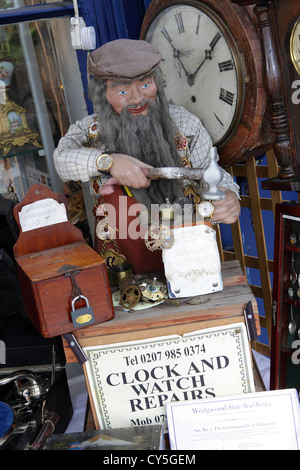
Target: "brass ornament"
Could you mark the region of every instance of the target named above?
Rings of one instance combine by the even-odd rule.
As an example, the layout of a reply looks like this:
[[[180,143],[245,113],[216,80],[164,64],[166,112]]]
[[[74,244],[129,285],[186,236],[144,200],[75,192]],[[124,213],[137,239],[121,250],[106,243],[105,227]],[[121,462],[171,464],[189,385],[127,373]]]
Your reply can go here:
[[[0,148],[4,157],[8,155],[11,149],[16,146],[21,147],[27,144],[31,144],[39,148],[43,148],[39,141],[39,134],[31,130],[29,127],[25,116],[26,110],[6,98],[5,104],[0,104],[0,138],[1,136]]]
[[[109,221],[108,217],[104,217],[104,218],[97,222],[96,229],[96,236],[103,241],[106,240],[111,240],[115,239],[117,229],[112,228],[108,223]]]
[[[87,143],[87,147],[97,148],[98,146],[99,126],[98,119],[96,116],[95,118],[89,126],[88,129]]]
[[[151,251],[166,249],[168,249],[172,247],[174,243],[174,236],[172,230],[168,226],[164,225],[160,225],[159,227],[149,227],[146,232],[145,237],[145,243],[147,248]],[[158,233],[157,231],[158,228]]]
[[[197,191],[197,190],[194,186],[190,185],[184,189],[184,197],[188,198],[193,204],[194,208],[195,210],[198,203],[199,204],[201,198]]]
[[[7,97],[7,91],[10,87],[11,80],[16,62],[13,56],[10,54],[9,45],[6,41],[0,42],[0,150],[3,157],[7,156],[13,147],[22,147],[27,144],[29,144],[39,148],[43,148],[39,140],[39,134],[30,129],[25,116],[26,112],[25,108],[18,105]]]
[[[108,268],[109,269],[116,265],[120,265],[125,263],[127,258],[123,255],[119,253],[119,250],[117,245],[115,241],[113,240],[105,240],[102,247],[100,254],[104,259]],[[114,248],[107,248],[105,247],[109,244],[113,244]]]

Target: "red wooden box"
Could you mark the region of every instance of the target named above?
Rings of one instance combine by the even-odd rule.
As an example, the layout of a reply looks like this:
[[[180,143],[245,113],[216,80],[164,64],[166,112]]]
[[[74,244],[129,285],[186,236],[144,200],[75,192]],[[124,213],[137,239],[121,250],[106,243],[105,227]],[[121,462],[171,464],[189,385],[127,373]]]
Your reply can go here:
[[[114,318],[114,312],[106,264],[103,258],[94,251],[84,240],[80,231],[68,221],[27,231],[20,230],[20,236],[14,247],[15,258],[17,263],[19,280],[25,308],[27,314],[36,327],[44,337],[51,337],[72,332],[80,328],[85,328],[90,325],[104,322]],[[64,196],[55,194],[42,186],[34,185],[28,192],[23,202],[17,205],[14,210],[14,216],[20,226],[19,213],[23,206],[37,200],[51,198],[65,203]],[[72,322],[71,310],[80,311],[82,315],[78,314],[79,322]],[[85,297],[93,314],[90,323],[85,320],[91,316],[85,315],[87,306]],[[75,301],[72,309],[72,302],[75,297]]]

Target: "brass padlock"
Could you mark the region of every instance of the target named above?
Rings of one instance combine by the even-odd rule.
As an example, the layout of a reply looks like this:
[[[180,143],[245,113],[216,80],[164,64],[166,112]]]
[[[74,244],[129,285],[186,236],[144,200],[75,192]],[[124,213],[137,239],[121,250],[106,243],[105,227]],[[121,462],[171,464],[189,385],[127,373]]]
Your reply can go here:
[[[89,305],[88,299],[84,296],[82,295],[78,295],[73,299],[71,304],[72,308],[71,314],[73,325],[76,328],[84,326],[86,326],[95,322],[92,306],[91,308]],[[75,304],[78,300],[82,300],[83,298],[86,303],[86,307],[75,309]]]

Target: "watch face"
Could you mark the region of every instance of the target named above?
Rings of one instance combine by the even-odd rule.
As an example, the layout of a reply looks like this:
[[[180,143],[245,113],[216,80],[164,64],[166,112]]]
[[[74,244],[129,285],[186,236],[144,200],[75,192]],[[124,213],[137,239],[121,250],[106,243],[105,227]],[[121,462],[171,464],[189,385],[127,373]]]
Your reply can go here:
[[[96,162],[97,168],[101,171],[105,171],[109,169],[112,165],[113,161],[113,157],[111,155],[107,154],[103,154],[98,157]]]
[[[290,52],[292,61],[295,68],[298,74],[300,75],[300,17],[299,17],[293,29],[291,34],[290,45]]]
[[[212,217],[214,211],[214,207],[212,203],[209,201],[203,201],[199,203],[198,208],[199,215],[204,218],[208,218]]]
[[[158,14],[146,32],[145,39],[159,48],[163,59],[161,67],[165,80],[165,90],[167,97],[171,103],[182,106],[199,117],[213,140],[214,145],[224,145],[232,135],[238,124],[243,105],[244,84],[242,68],[238,50],[230,31],[217,15],[207,6],[199,3],[191,5],[187,4],[178,4],[167,7]]]

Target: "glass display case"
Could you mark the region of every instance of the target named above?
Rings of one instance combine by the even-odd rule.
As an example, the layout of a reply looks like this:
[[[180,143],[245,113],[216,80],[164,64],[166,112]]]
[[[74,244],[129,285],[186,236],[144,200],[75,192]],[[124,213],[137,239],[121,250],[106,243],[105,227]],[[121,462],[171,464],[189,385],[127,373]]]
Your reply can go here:
[[[55,192],[64,193],[69,199],[68,211],[69,219],[89,234],[85,203],[87,188],[83,189],[81,183],[77,182],[62,183],[55,170],[53,160],[53,152],[59,140],[69,128],[70,123],[82,118],[88,114],[81,75],[76,52],[71,43],[69,17],[49,17],[51,12],[43,19],[28,21],[28,15],[22,20],[20,13],[36,3],[32,0],[0,0],[0,14],[11,12],[8,24],[1,22],[0,29],[0,194],[6,197],[12,194],[22,201],[29,187],[35,184],[43,184]],[[53,7],[53,3],[44,2],[44,8]],[[16,23],[12,23],[11,17],[16,11]]]
[[[274,262],[273,299],[273,314],[271,356],[271,370],[270,385],[271,389],[295,388],[300,392],[300,205],[296,203],[285,204],[276,205],[275,230]]]
[[[62,189],[62,184],[55,171],[52,156],[59,139],[67,130],[71,122],[87,114],[86,104],[84,99],[83,86],[76,53],[71,44],[69,18],[64,17],[41,20],[27,21],[0,25],[0,193],[13,190],[21,201],[30,185],[41,182],[56,191]],[[16,0],[7,2],[0,1],[0,13],[5,10],[30,5],[34,2]],[[20,14],[15,18],[20,20]]]

